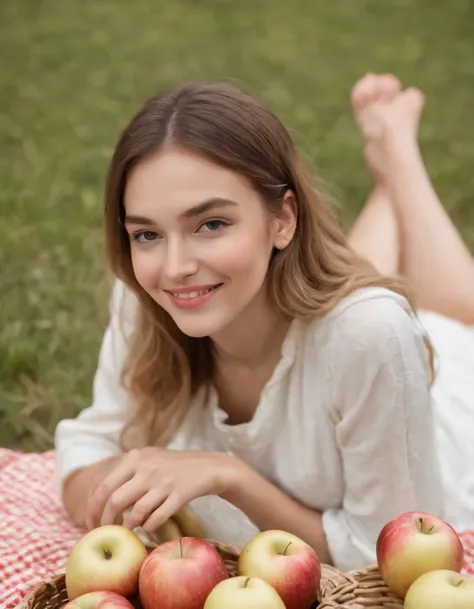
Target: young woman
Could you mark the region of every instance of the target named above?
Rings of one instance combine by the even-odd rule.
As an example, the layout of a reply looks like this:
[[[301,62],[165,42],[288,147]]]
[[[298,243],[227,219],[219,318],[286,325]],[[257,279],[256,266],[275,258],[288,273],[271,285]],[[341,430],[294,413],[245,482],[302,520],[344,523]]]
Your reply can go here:
[[[110,265],[118,280],[113,291],[110,323],[103,340],[91,407],[58,425],[56,436],[59,475],[65,505],[74,522],[90,527],[115,522],[151,533],[186,505],[207,537],[240,545],[259,530],[273,528],[289,530],[313,545],[322,560],[345,570],[374,561],[376,536],[387,520],[407,510],[423,510],[449,517],[454,525],[474,525],[473,497],[448,479],[459,460],[450,450],[449,432],[462,434],[454,440],[459,445],[466,432],[441,414],[469,406],[466,400],[454,406],[450,373],[435,378],[443,403],[432,407],[432,348],[414,313],[414,302],[399,273],[419,292],[421,305],[461,321],[446,321],[474,353],[474,340],[464,324],[472,320],[474,267],[436,200],[425,175],[415,139],[420,103],[417,92],[402,92],[394,76],[367,76],[353,90],[353,104],[366,141],[366,157],[378,183],[348,241],[315,190],[286,130],[272,113],[254,98],[227,84],[191,83],[150,99],[124,130],[112,159],[106,194],[106,232]],[[450,250],[441,258],[439,240]]]

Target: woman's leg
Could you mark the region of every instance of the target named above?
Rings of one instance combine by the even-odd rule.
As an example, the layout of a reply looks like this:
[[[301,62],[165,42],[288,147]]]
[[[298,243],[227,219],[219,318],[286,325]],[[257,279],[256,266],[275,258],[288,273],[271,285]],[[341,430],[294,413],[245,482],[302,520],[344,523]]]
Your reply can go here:
[[[388,190],[399,223],[401,240],[401,272],[411,282],[418,294],[420,306],[440,313],[468,324],[474,324],[474,260],[436,194],[426,171],[419,148],[413,144],[402,147],[394,154],[390,169]]]
[[[400,268],[400,240],[397,219],[390,199],[385,189],[380,186],[375,186],[356,221],[353,226],[349,235],[349,242],[353,249],[361,255],[370,260],[377,270],[384,275],[398,275]]]
[[[416,89],[408,89],[390,97],[386,92],[388,82],[395,77],[368,75],[357,83],[352,92],[352,101],[356,118],[364,138],[364,150],[366,161],[379,189],[390,202],[397,229],[390,229],[392,234],[398,234],[399,254],[399,271],[408,281],[417,294],[419,307],[438,312],[468,324],[474,324],[474,260],[436,195],[425,168],[417,140],[418,123],[423,105],[423,96]],[[350,238],[355,244],[380,242],[383,247],[386,238],[392,251],[392,239],[388,239],[387,222],[364,221],[361,215],[359,226]],[[380,255],[370,254],[371,259],[380,268]],[[383,230],[384,238],[371,236],[371,232]],[[368,228],[365,236],[360,229],[364,225]]]
[[[386,275],[395,275],[399,273],[400,267],[400,239],[398,223],[390,198],[383,183],[376,178],[374,187],[369,197],[349,234],[349,242],[353,249],[371,261],[378,271]],[[367,78],[364,82],[360,81],[354,88],[352,92],[352,102],[356,119],[361,109],[366,107],[375,102],[384,103],[391,102],[400,92],[401,84],[394,76],[387,75],[376,78],[372,74],[373,78]]]

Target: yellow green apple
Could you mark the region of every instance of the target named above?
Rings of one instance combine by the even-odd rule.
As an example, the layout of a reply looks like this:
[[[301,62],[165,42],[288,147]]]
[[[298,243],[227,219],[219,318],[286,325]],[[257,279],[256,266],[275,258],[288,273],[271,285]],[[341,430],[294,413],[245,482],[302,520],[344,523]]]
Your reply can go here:
[[[377,539],[376,550],[378,567],[384,581],[393,592],[403,598],[413,582],[425,573],[436,570],[445,569],[460,572],[463,566],[464,552],[462,544],[455,530],[445,521],[431,514],[423,512],[407,512],[397,517],[386,524],[381,531]]]
[[[316,600],[321,578],[321,566],[319,558],[313,548],[303,540],[291,533],[279,530],[267,530],[259,533],[247,542],[243,548],[239,557],[237,571],[239,575],[261,578],[271,585],[283,600],[286,609],[307,609]]]
[[[136,592],[138,587],[138,579],[141,566],[147,556],[147,550],[141,539],[131,530],[120,525],[104,525],[88,532],[80,539],[72,549],[67,560],[65,578],[68,597],[72,600],[86,593],[96,591],[105,591],[114,592],[126,597]]]
[[[474,580],[455,571],[445,570],[436,570],[424,574],[417,579],[410,587],[405,597],[404,604],[404,609],[474,609]]]
[[[209,543],[202,539],[190,537],[185,537],[163,543],[152,551],[142,565],[139,578],[139,596],[144,609],[202,609],[205,601],[212,589],[219,583],[229,577],[224,561],[219,554]]]
[[[204,609],[285,609],[285,606],[281,598],[272,586],[260,578],[243,576],[237,576],[221,582],[214,587],[207,598],[204,605]]]

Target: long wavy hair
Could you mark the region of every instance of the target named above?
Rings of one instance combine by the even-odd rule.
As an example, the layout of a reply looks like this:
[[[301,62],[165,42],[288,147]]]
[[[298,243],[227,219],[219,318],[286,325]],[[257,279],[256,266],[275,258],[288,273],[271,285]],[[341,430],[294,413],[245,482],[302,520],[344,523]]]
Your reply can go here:
[[[362,287],[383,286],[403,295],[414,306],[413,299],[406,285],[397,277],[382,277],[370,263],[357,255],[349,246],[346,238],[336,219],[314,186],[288,132],[276,116],[261,102],[232,84],[217,82],[191,82],[149,98],[121,134],[111,161],[106,186],[105,219],[108,262],[113,273],[132,290],[138,301],[138,310],[122,374],[122,382],[135,406],[134,416],[122,432],[122,445],[127,446],[127,434],[138,426],[146,431],[146,443],[166,446],[189,411],[192,396],[202,387],[209,386],[214,371],[210,338],[190,338],[181,332],[169,314],[152,299],[138,284],[132,267],[129,238],[124,226],[124,191],[129,173],[141,160],[168,145],[174,145],[199,154],[246,177],[272,212],[278,211],[288,188],[294,192],[297,202],[297,222],[295,234],[290,244],[270,258],[267,281],[270,297],[282,314],[290,318],[323,315],[348,294]]]

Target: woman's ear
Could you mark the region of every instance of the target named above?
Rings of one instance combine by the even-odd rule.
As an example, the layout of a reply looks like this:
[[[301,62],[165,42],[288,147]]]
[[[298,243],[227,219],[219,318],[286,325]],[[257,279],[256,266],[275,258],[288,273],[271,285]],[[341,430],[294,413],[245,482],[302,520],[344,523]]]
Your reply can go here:
[[[283,200],[280,210],[276,214],[274,219],[275,223],[274,247],[280,250],[286,248],[292,240],[296,229],[297,219],[297,202],[295,194],[292,190],[288,190],[285,194]]]

